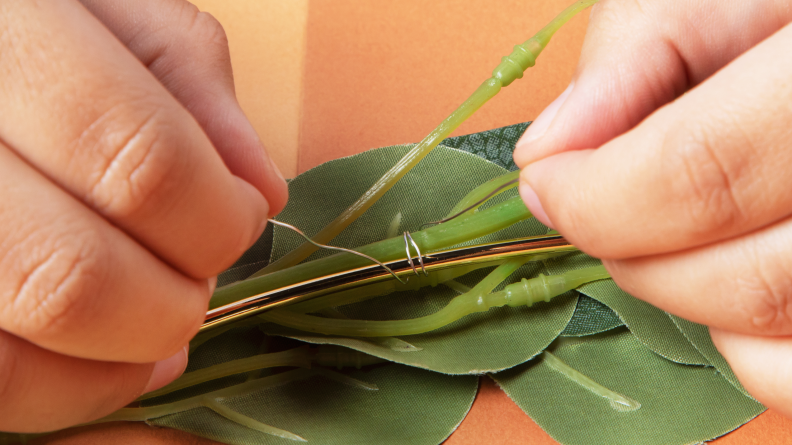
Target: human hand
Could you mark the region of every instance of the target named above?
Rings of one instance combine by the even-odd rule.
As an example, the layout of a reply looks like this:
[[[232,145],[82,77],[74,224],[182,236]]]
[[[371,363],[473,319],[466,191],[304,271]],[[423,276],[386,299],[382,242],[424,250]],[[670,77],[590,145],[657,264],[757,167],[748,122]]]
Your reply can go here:
[[[48,431],[99,418],[179,376],[187,364],[185,346],[202,323],[216,276],[258,238],[270,216],[286,205],[286,185],[236,102],[227,45],[221,25],[183,0],[70,0],[16,0],[0,4],[0,280],[0,430],[20,432]]]
[[[594,7],[580,62],[571,87],[539,116],[518,144],[514,160],[522,168],[520,194],[538,219],[562,232],[574,245],[603,261],[620,287],[664,310],[710,327],[711,337],[747,390],[766,406],[792,417],[792,217],[792,56],[792,3],[783,1],[691,0],[621,2],[606,0]]]

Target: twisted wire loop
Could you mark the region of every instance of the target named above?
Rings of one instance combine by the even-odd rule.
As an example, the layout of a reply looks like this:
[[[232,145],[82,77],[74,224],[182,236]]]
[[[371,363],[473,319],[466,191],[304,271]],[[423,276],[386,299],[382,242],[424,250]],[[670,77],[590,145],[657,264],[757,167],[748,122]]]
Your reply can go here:
[[[296,232],[304,238],[310,243],[320,248],[340,251],[353,254],[367,259],[377,264],[383,268],[402,284],[406,284],[407,283],[400,278],[386,265],[374,258],[365,254],[350,249],[320,244],[314,241],[296,227],[292,225],[272,219],[268,219],[269,223],[290,229]],[[412,266],[412,261],[410,257],[410,263]],[[421,264],[423,268],[423,263],[421,259]],[[409,250],[408,252],[408,259],[409,257]],[[417,244],[416,246],[415,246],[417,251]],[[415,270],[414,265],[413,268]],[[406,236],[405,241],[406,243]]]
[[[423,257],[416,242],[414,240],[409,232],[405,230],[404,235],[405,247],[407,259],[411,267],[416,275],[420,275],[415,265],[410,252],[410,245],[411,243],[416,252],[421,269],[425,276],[428,276],[428,272],[427,272],[424,264]]]
[[[520,180],[515,179],[503,184],[495,189],[487,195],[478,201],[453,215],[443,219],[435,221],[422,224],[419,228],[421,230],[424,226],[431,225],[435,225],[447,222],[458,217],[471,210],[476,208],[500,192],[504,189],[509,187],[515,184]]]

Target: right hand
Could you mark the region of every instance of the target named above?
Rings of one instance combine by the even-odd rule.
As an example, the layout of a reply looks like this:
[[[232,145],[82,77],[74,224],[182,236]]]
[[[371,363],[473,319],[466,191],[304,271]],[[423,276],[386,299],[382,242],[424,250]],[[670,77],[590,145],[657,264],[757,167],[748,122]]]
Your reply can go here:
[[[0,430],[19,432],[47,431],[93,420],[124,406],[144,392],[161,387],[182,373],[187,361],[185,346],[203,321],[216,276],[235,261],[261,235],[268,215],[279,213],[287,200],[286,185],[235,100],[228,48],[221,25],[183,0],[68,0],[19,0],[0,2],[0,248]]]
[[[792,61],[792,3],[773,0],[602,0],[593,10],[574,83],[528,129],[515,150],[515,162],[522,168],[520,193],[534,214],[588,254],[601,259],[618,285],[633,295],[678,316],[709,326],[712,339],[748,392],[767,407],[792,417],[792,225]]]

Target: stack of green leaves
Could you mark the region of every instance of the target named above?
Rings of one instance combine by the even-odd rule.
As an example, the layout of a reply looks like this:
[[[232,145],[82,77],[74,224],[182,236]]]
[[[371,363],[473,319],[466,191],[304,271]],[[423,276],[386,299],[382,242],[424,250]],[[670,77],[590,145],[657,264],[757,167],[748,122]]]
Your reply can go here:
[[[255,420],[292,433],[314,444],[440,444],[463,420],[475,397],[479,376],[488,375],[543,429],[562,444],[685,444],[708,440],[733,430],[763,411],[764,407],[748,396],[712,343],[706,328],[670,315],[621,291],[610,279],[591,283],[547,302],[521,308],[504,307],[473,314],[432,332],[398,338],[348,338],[301,332],[271,324],[237,327],[204,343],[191,354],[188,372],[236,359],[308,344],[334,344],[384,359],[385,363],[357,369],[336,371],[379,388],[371,392],[318,376],[219,401],[222,405]],[[441,219],[470,189],[515,168],[510,156],[527,123],[446,140],[371,208],[333,241],[333,245],[351,248],[384,239],[389,230],[413,231],[426,222]],[[325,163],[290,181],[290,204],[276,219],[295,225],[311,236],[355,200],[412,146],[400,144]],[[369,320],[411,319],[438,311],[459,293],[447,285],[395,293],[336,308],[335,316]],[[153,424],[177,428],[229,444],[286,444],[294,441],[246,428],[203,407],[149,420]],[[242,279],[299,245],[304,240],[288,229],[269,227],[256,245],[219,279],[220,285]],[[507,283],[540,273],[555,274],[600,263],[582,253],[524,265]],[[197,385],[142,403],[152,405],[190,397],[246,381],[251,374],[239,374]],[[532,219],[470,243],[544,234],[548,229]],[[482,269],[456,279],[455,287],[473,286],[488,272]],[[630,410],[612,401],[602,391],[636,402]],[[595,383],[588,386],[563,369],[573,369]],[[513,189],[493,199],[497,202],[516,195]],[[254,376],[273,374],[284,370],[267,369]],[[318,250],[309,260],[332,254]]]

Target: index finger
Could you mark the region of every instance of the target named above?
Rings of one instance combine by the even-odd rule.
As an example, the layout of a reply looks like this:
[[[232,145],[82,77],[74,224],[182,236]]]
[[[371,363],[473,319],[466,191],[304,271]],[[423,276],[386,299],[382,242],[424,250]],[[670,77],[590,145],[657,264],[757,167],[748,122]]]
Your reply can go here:
[[[0,23],[2,30],[0,68],[4,73],[0,94],[4,112],[0,121],[0,138],[50,179],[129,234],[153,253],[191,277],[204,278],[215,275],[230,265],[260,234],[266,222],[268,203],[253,186],[231,174],[196,121],[113,35],[75,0],[37,2],[3,2]]]
[[[792,60],[778,55],[786,54],[792,41],[792,25],[788,25],[716,74],[686,95],[655,113],[634,129],[597,149],[561,153],[534,163],[523,170],[521,178],[536,192],[552,224],[572,242],[591,255],[607,259],[638,257],[687,249],[727,239],[765,227],[792,214],[792,197],[789,193],[789,170],[792,166],[791,140],[792,100]],[[521,188],[525,198],[532,192]]]
[[[769,0],[699,0],[633,1],[603,0],[593,8],[577,71],[569,88],[533,122],[517,145],[513,159],[520,168],[556,153],[597,147],[634,127],[650,114],[700,83],[744,52],[768,37],[792,20],[792,10],[788,3]]]

